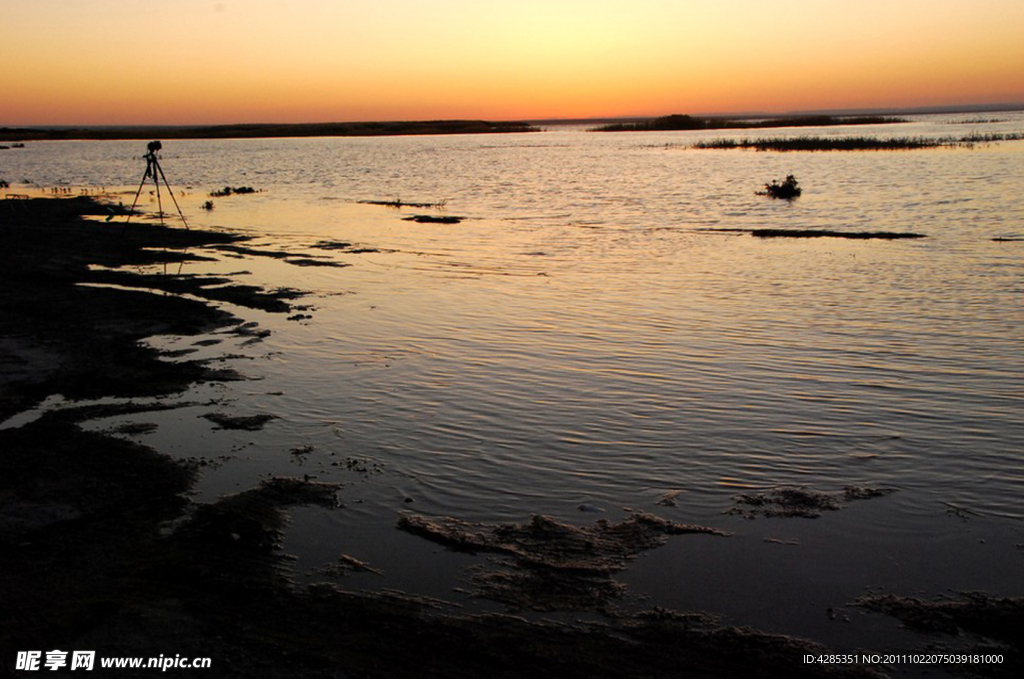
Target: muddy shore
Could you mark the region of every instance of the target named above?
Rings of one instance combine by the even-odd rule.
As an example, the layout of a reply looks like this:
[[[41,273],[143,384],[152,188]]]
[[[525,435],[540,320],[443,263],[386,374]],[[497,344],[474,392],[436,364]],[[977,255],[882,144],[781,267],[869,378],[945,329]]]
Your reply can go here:
[[[813,642],[721,625],[708,615],[654,609],[640,614],[607,614],[602,623],[577,626],[533,621],[516,614],[466,615],[434,602],[396,593],[351,593],[331,584],[296,588],[280,548],[289,506],[337,504],[344,500],[342,487],[299,479],[275,478],[209,505],[195,505],[186,495],[202,470],[201,450],[182,462],[145,446],[81,428],[97,412],[93,406],[57,410],[21,427],[0,428],[0,676],[11,673],[17,650],[94,649],[102,656],[154,656],[182,653],[211,659],[217,677],[773,677],[884,676],[879,667],[804,664],[804,655],[828,652]],[[111,208],[85,199],[38,199],[0,205],[0,423],[58,393],[68,400],[177,394],[193,383],[232,380],[241,377],[198,360],[169,362],[139,340],[158,334],[194,335],[216,329],[249,331],[243,321],[214,303],[218,300],[284,314],[293,309],[299,290],[261,290],[212,277],[175,274],[179,262],[211,256],[215,248],[245,241],[236,234],[82,218],[87,215],[111,216]],[[702,527],[668,525],[652,517],[576,530],[536,517],[525,526],[475,527],[456,522],[396,517],[396,529],[415,529],[447,547],[493,552],[506,557],[501,583],[518,580],[527,564],[531,587],[560,587],[566,580],[550,580],[552,573],[571,572],[576,582],[603,583],[633,551],[655,547],[663,534],[714,532]],[[571,541],[577,553],[549,552],[554,536]],[[612,563],[596,562],[590,550],[608,543]],[[167,273],[117,268],[125,266],[167,265]],[[986,603],[975,601],[970,615],[986,617]],[[1010,609],[1010,625],[1022,620],[1018,603]],[[162,407],[127,402],[121,411]]]

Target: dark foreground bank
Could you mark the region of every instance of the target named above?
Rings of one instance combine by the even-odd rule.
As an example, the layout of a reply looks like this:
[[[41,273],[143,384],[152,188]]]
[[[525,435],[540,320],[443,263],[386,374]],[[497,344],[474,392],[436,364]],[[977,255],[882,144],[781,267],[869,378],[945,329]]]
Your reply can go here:
[[[464,615],[437,603],[395,593],[350,593],[333,586],[295,587],[279,548],[288,508],[301,505],[335,505],[344,499],[341,486],[284,478],[268,479],[256,487],[208,505],[195,505],[186,496],[206,462],[199,451],[183,462],[136,443],[81,428],[92,417],[166,407],[124,400],[115,405],[63,408],[25,425],[0,431],[0,675],[13,674],[18,651],[95,650],[98,657],[173,657],[177,654],[211,659],[211,670],[170,670],[175,675],[231,677],[764,677],[881,676],[878,667],[807,664],[803,658],[829,652],[811,642],[718,624],[709,616],[656,609],[633,615],[608,613],[603,624],[576,626],[534,622],[515,615]],[[177,275],[177,264],[243,239],[234,234],[82,219],[83,214],[111,212],[92,201],[73,199],[0,204],[0,422],[56,393],[71,399],[177,394],[191,384],[239,378],[201,361],[168,362],[138,341],[153,334],[196,334],[213,330],[251,332],[251,325],[203,299],[288,313],[301,293],[294,290],[261,290],[210,277]],[[529,527],[464,541],[462,524],[421,522],[413,526],[450,548],[496,551],[533,561],[533,569],[568,568],[562,555],[522,551],[525,543],[539,548],[562,528],[536,518]],[[1019,601],[977,601],[970,611],[973,620],[998,620],[995,642],[1015,653],[1023,627]],[[615,532],[651,524],[652,519],[607,526],[587,538],[600,546]],[[922,610],[912,600],[878,602],[895,615]],[[166,274],[108,269],[124,265],[166,265]],[[108,676],[152,676],[153,670],[119,670]]]

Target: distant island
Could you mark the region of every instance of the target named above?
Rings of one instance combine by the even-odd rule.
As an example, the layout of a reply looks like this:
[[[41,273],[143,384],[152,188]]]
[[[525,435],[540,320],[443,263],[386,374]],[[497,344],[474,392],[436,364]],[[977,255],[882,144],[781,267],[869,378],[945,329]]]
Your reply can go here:
[[[600,126],[591,130],[601,132],[702,130],[709,129],[747,129],[785,127],[809,127],[847,125],[867,125],[901,123],[909,121],[900,117],[874,116],[802,115],[773,118],[739,120],[720,117],[700,117],[681,114],[674,114],[647,120],[617,123]]]
[[[441,120],[437,121],[364,122],[288,124],[241,124],[206,126],[128,126],[0,128],[0,141],[67,140],[123,140],[159,138],[166,139],[215,139],[238,138],[380,136],[504,133],[520,133],[541,131],[536,127],[524,122],[506,121],[497,122],[476,120]]]

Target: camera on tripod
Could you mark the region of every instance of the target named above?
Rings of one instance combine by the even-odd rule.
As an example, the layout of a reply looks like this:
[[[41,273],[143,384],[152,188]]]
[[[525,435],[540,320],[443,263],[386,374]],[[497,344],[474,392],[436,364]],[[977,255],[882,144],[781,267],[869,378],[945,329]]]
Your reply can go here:
[[[160,222],[162,227],[164,216],[160,187],[161,178],[187,230],[188,224],[179,206],[172,190],[166,179],[156,153],[162,149],[162,143],[157,140],[147,143],[147,153],[143,156],[148,164],[125,223],[130,222],[143,187],[147,179],[152,178],[155,185]]]

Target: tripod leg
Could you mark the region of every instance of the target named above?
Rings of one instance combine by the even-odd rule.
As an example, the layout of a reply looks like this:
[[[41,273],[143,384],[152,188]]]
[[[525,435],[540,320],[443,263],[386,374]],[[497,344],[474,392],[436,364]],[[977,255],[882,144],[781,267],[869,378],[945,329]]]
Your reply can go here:
[[[183,222],[187,230],[191,230],[173,194],[173,191],[167,181],[161,166],[157,162],[156,167],[160,176],[163,180],[165,185]]]
[[[162,208],[162,201],[161,197],[160,188],[159,178],[154,170],[153,175],[156,188],[156,192],[158,203],[158,209],[160,218],[160,222],[162,227],[164,226],[164,214]]]
[[[149,169],[147,166],[147,170],[143,177],[138,189],[127,219],[125,223],[127,225],[130,221],[133,215],[135,207],[138,201],[141,191],[146,180],[149,175]]]

